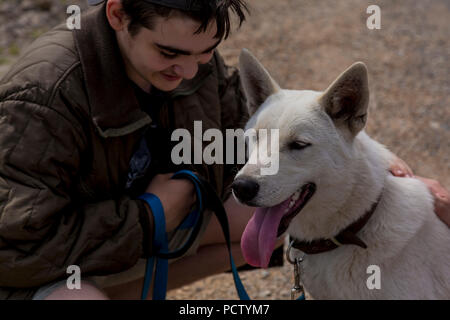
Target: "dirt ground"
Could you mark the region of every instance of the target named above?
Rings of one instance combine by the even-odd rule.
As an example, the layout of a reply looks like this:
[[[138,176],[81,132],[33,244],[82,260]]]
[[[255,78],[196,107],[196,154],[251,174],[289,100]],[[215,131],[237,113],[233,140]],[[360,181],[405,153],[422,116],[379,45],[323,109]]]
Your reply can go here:
[[[343,70],[356,61],[364,61],[368,67],[370,79],[370,111],[367,132],[407,162],[416,174],[437,179],[446,187],[450,189],[450,87],[449,83],[450,33],[450,0],[386,0],[378,1],[356,0],[250,0],[251,16],[239,31],[234,33],[219,49],[229,64],[236,65],[241,48],[248,48],[258,57],[283,88],[324,90]],[[86,3],[84,1],[44,0],[34,1],[0,0],[0,77],[5,73],[9,65],[16,59],[23,47],[53,24],[64,21],[66,4]],[[243,281],[252,299],[288,299],[292,280],[292,269],[290,265],[279,268],[241,272]],[[237,299],[231,274],[220,274],[168,293],[168,299]],[[366,25],[368,6],[375,3],[381,8],[381,30],[369,30]]]

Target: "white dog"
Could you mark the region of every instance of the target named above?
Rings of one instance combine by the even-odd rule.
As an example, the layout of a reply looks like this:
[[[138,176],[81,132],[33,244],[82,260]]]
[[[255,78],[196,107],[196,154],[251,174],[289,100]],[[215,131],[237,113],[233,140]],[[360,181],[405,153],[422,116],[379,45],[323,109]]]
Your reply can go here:
[[[366,65],[356,62],[336,79],[325,92],[282,90],[258,61],[245,49],[240,56],[241,75],[251,117],[246,129],[279,129],[279,171],[274,175],[261,175],[262,159],[252,164],[248,162],[237,175],[233,187],[234,196],[242,203],[259,208],[248,224],[242,238],[242,249],[247,262],[254,266],[267,267],[276,242],[287,231],[295,241],[294,246],[306,252],[301,267],[301,278],[306,290],[316,299],[450,299],[450,229],[440,221],[433,211],[433,198],[426,186],[417,179],[393,177],[388,171],[389,163],[393,156],[386,148],[370,138],[363,130],[366,124],[369,95]],[[372,274],[369,266],[377,266],[379,285],[374,287],[367,285]],[[249,159],[268,142],[260,139],[249,155]],[[297,255],[303,253],[295,249]]]

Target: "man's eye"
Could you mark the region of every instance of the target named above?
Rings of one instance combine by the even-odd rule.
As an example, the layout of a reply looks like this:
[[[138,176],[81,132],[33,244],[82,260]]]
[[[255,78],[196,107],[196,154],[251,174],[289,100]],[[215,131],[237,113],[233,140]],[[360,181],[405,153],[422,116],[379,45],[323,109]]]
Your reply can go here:
[[[169,59],[173,59],[177,57],[179,55],[175,54],[170,54],[163,51],[160,51],[160,54],[164,57]]]

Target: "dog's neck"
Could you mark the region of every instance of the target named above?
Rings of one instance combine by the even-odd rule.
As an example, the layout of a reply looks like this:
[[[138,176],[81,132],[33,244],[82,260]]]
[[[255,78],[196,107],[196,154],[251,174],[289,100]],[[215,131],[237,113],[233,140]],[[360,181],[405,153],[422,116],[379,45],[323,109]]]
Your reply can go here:
[[[331,251],[343,245],[354,245],[367,249],[367,244],[358,237],[357,233],[366,225],[376,210],[382,196],[382,192],[376,202],[372,205],[371,209],[367,212],[355,222],[350,225],[343,230],[336,236],[329,239],[320,239],[313,241],[302,241],[290,238],[291,246],[296,249],[300,250],[307,254],[316,254]]]
[[[386,178],[389,174],[389,159],[392,155],[387,149],[377,142],[369,137],[365,132],[362,132],[355,138],[354,145],[356,157],[353,164],[356,170],[354,179],[353,190],[342,208],[336,214],[349,218],[348,221],[343,221],[343,226],[340,227],[341,230],[346,226],[360,219],[364,214],[370,210],[373,204],[380,200],[380,196],[384,187]]]
[[[344,204],[337,213],[348,218],[353,222],[357,220],[365,214],[379,198],[385,185],[385,180],[389,173],[388,167],[391,154],[388,150],[371,138],[364,132],[363,132],[356,137],[354,144],[357,156],[353,164],[355,171],[354,181],[352,191]]]

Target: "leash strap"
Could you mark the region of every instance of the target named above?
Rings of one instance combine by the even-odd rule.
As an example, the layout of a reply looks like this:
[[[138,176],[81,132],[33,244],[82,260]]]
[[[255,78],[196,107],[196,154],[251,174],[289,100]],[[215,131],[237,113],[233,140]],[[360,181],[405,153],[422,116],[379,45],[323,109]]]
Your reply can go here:
[[[163,206],[159,198],[153,194],[147,193],[138,198],[146,201],[151,208],[154,218],[154,247],[156,252],[168,252],[168,243],[166,231],[166,225]],[[167,290],[168,266],[168,259],[156,259],[156,267],[153,300],[165,300],[165,294]],[[150,284],[153,274],[153,270],[155,263],[155,257],[152,257],[147,260],[146,269],[146,275],[144,281],[144,285],[141,298],[145,300],[148,294]]]
[[[197,179],[201,182],[203,186],[208,186],[205,190],[207,198],[209,203],[209,207],[213,210],[221,226],[226,242],[229,254],[230,265],[234,280],[236,289],[240,300],[250,300],[250,299],[243,285],[238,273],[234,260],[232,256],[230,234],[228,220],[226,213],[221,200],[206,180],[200,177],[196,176]]]
[[[146,299],[150,286],[153,274],[153,270],[156,260],[156,267],[153,294],[153,300],[164,300],[166,296],[168,273],[168,259],[179,257],[185,253],[193,243],[197,237],[201,226],[203,213],[206,206],[214,212],[222,228],[229,253],[230,265],[238,295],[241,300],[250,300],[238,274],[231,251],[231,244],[228,220],[222,202],[208,182],[204,179],[187,170],[181,170],[172,177],[174,179],[187,179],[194,184],[197,196],[197,205],[195,210],[193,210],[177,229],[182,229],[193,228],[193,229],[186,243],[179,249],[173,252],[168,252],[168,243],[165,225],[164,211],[160,201],[154,194],[143,194],[139,199],[145,200],[150,207],[154,216],[155,224],[155,256],[148,259],[142,294],[142,300]]]

